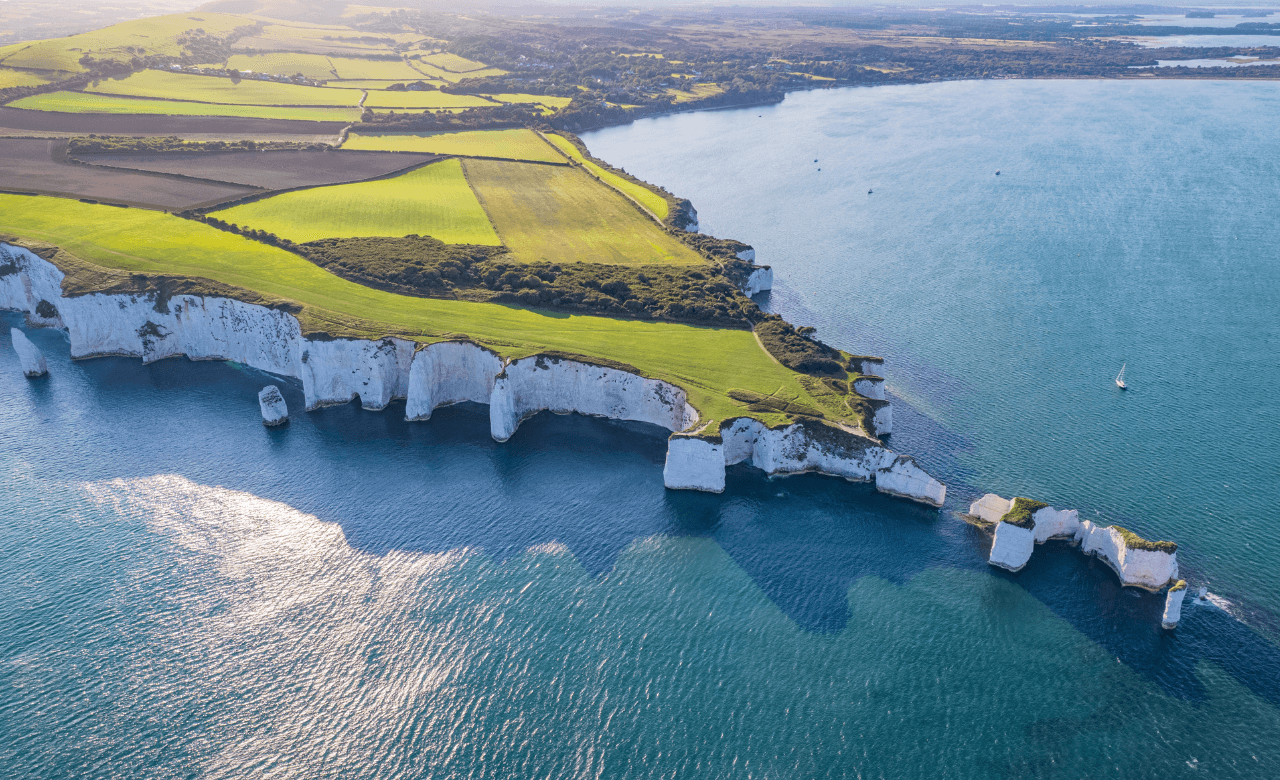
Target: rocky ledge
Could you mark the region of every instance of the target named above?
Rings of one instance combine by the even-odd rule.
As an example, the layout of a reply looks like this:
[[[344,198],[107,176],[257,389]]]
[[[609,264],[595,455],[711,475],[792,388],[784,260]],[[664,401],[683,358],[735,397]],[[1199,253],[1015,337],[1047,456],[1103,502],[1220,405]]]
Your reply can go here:
[[[181,355],[193,360],[229,360],[301,381],[307,411],[360,399],[363,409],[382,410],[394,399],[405,399],[408,420],[426,420],[435,408],[466,401],[488,404],[492,437],[502,442],[514,435],[521,421],[540,411],[569,412],[656,424],[671,432],[664,476],[668,488],[723,491],[725,466],[748,461],[770,474],[822,473],[862,481],[874,480],[879,491],[941,507],[946,488],[914,463],[861,434],[815,422],[772,428],[748,417],[727,420],[709,435],[689,433],[700,420],[681,387],[644,376],[633,367],[552,352],[509,361],[481,345],[459,339],[423,345],[402,338],[356,339],[303,335],[299,321],[289,312],[225,297],[192,294],[104,293],[64,296],[61,287],[63,273],[54,265],[24,248],[0,244],[9,271],[0,276],[0,308],[24,311],[32,325],[65,329],[73,359],[112,355],[140,357],[145,363]],[[261,400],[264,417],[287,412]],[[881,434],[890,422],[887,411],[875,419]]]

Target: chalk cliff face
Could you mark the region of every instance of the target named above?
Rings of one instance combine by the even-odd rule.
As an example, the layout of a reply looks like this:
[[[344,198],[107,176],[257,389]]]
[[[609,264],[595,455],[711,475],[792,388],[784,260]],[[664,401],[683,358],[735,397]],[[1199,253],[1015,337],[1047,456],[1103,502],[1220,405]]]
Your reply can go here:
[[[1035,538],[1033,530],[1024,528],[1004,522],[998,522],[989,559],[989,564],[1015,572],[1020,571],[1029,560],[1034,550]]]
[[[503,371],[503,360],[495,353],[477,345],[465,342],[440,342],[423,347],[414,356],[410,371],[405,417],[409,420],[428,420],[434,409],[466,401],[489,404],[497,375]]]
[[[1046,507],[1037,511],[1032,515],[1035,526],[1034,530],[1036,543],[1042,543],[1050,539],[1058,538],[1073,539],[1079,534],[1080,524],[1077,510],[1056,510],[1051,507]]]
[[[1124,585],[1140,587],[1156,592],[1170,581],[1178,579],[1178,569],[1176,553],[1167,553],[1159,551],[1128,548],[1122,534],[1113,527],[1100,527],[1087,520],[1081,522],[1079,538],[1083,551],[1097,556],[1115,570]]]
[[[280,425],[288,421],[287,404],[278,387],[274,385],[268,385],[261,390],[259,394],[260,407],[264,425],[271,427]]]
[[[757,268],[749,274],[743,293],[749,297],[753,296],[761,292],[771,290],[773,279],[773,270],[766,266]],[[754,250],[748,250],[754,257]]]
[[[540,411],[569,412],[652,423],[675,433],[691,428],[699,418],[680,387],[619,369],[551,355],[533,356],[507,363],[486,348],[463,342],[441,342],[417,349],[414,342],[396,338],[369,340],[303,336],[298,320],[288,312],[217,296],[138,294],[96,294],[62,297],[62,274],[55,266],[23,248],[0,245],[0,308],[24,311],[33,322],[67,330],[73,358],[113,355],[138,357],[147,362],[182,355],[194,360],[229,360],[301,381],[308,410],[359,398],[365,409],[382,410],[394,399],[405,398],[407,419],[427,419],[436,407],[464,401],[489,403],[492,436],[501,442],[511,437],[522,420]],[[946,488],[907,459],[862,436],[817,423],[799,423],[772,430],[755,420],[739,418],[721,425],[721,440],[672,436],[664,476],[668,487],[723,491],[725,466],[748,460],[770,474],[823,473],[860,481],[874,480],[881,491],[941,507]],[[887,403],[876,415],[877,434],[887,433],[893,421]]]
[[[874,400],[886,400],[884,385],[885,381],[883,378],[879,377],[862,376],[854,382],[854,388],[856,392],[866,398]]]
[[[736,258],[750,262],[754,262],[756,257],[755,251],[753,247],[748,247],[736,252]]]
[[[969,514],[987,523],[993,524],[998,523],[1003,516],[1009,512],[1012,506],[1012,501],[1001,497],[995,494],[986,494],[971,504]]]
[[[944,504],[946,488],[919,468],[912,459],[900,456],[868,439],[833,427],[811,423],[797,423],[773,429],[752,418],[735,418],[720,425],[719,438],[676,435],[671,438],[664,475],[667,486],[721,492],[724,488],[724,467],[747,461],[771,475],[786,475],[815,472],[856,481],[875,481],[878,490],[936,506]]]
[[[561,413],[575,412],[595,416],[652,423],[672,431],[681,431],[696,421],[696,414],[688,404],[683,390],[663,381],[645,378],[625,371],[551,356],[539,355],[511,362],[496,379],[490,401],[491,433],[496,441],[508,440],[523,419],[543,410]]]

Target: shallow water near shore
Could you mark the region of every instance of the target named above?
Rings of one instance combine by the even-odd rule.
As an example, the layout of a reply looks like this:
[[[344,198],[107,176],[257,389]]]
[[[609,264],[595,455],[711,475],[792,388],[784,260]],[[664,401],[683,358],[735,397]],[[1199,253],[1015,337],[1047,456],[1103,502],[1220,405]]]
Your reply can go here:
[[[51,363],[48,379],[24,380],[6,342],[0,360],[0,766],[21,777],[883,777],[887,778],[1276,777],[1280,764],[1280,656],[1269,623],[1276,611],[1273,501],[1275,385],[1275,203],[1257,195],[1274,179],[1277,141],[1262,131],[1280,115],[1268,91],[1106,93],[1072,82],[1002,83],[797,94],[780,107],[665,117],[588,136],[592,151],[694,200],[707,231],[749,240],[778,274],[769,304],[842,345],[885,355],[896,403],[894,444],[950,483],[953,507],[984,490],[1027,493],[1181,543],[1183,566],[1244,616],[1192,605],[1176,634],[1159,631],[1160,598],[1120,589],[1113,574],[1062,544],[1045,545],[1016,577],[988,570],[986,537],[958,519],[831,478],[770,479],[738,466],[722,497],[663,490],[664,435],[644,426],[539,414],[502,445],[489,439],[486,407],[461,405],[406,424],[401,403],[377,414],[350,405],[303,415],[300,387],[281,383],[295,419],[282,429],[261,426],[255,392],[272,378],[237,365],[111,358],[71,363],[61,333],[28,331]],[[1194,406],[1186,383],[1234,382],[1229,399]],[[1134,394],[1110,393],[1120,359],[1129,359]],[[795,155],[822,160],[806,178],[788,176]],[[1248,492],[1213,487],[1229,464]],[[1227,175],[1210,175],[1222,162],[1224,142],[1240,156]],[[1128,147],[1105,155],[1099,132]],[[1031,121],[1053,105],[1056,124]]]

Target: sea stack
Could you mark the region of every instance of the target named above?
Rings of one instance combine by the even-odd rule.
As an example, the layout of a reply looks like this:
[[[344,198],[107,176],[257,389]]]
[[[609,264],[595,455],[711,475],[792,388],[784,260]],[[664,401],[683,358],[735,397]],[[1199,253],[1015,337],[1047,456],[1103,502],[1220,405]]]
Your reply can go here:
[[[288,414],[286,402],[277,386],[273,385],[268,385],[261,390],[258,396],[264,425],[269,427],[281,425],[288,421]]]
[[[1186,594],[1187,588],[1185,580],[1179,580],[1168,590],[1162,621],[1162,628],[1170,630],[1175,628],[1180,620],[1181,607]]]
[[[26,336],[22,331],[16,328],[11,328],[11,335],[14,348],[19,357],[22,369],[26,377],[33,378],[44,376],[48,371],[46,362],[41,352]]]

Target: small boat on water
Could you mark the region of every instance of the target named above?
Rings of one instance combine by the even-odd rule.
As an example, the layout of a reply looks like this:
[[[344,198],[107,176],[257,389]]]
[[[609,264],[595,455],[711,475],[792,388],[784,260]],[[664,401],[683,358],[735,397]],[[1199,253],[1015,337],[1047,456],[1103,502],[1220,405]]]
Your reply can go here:
[[[1124,380],[1124,376],[1127,365],[1127,362],[1123,364],[1121,369],[1115,380],[1116,385],[1122,390],[1128,390],[1127,385]]]
[[[996,176],[999,176],[1000,174],[1000,170],[996,170],[995,173]]]

